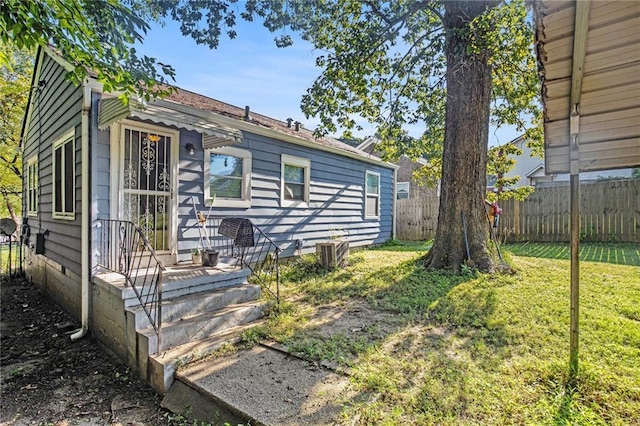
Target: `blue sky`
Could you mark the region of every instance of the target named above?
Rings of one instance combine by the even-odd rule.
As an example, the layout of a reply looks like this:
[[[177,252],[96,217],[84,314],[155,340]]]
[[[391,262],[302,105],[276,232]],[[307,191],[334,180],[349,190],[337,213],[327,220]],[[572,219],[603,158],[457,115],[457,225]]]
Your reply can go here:
[[[230,41],[224,34],[217,50],[211,50],[205,46],[196,44],[191,38],[182,36],[178,23],[169,20],[164,28],[154,24],[148,33],[140,51],[174,67],[176,71],[176,83],[179,87],[202,94],[239,107],[250,106],[251,110],[283,121],[289,118],[300,121],[306,128],[313,129],[320,121],[312,117],[307,120],[300,110],[300,99],[322,70],[315,66],[315,57],[319,54],[312,45],[294,36],[294,45],[286,48],[276,48],[273,35],[258,22],[249,23],[238,19],[237,38]],[[489,145],[506,143],[519,135],[512,129],[503,129],[497,132],[491,128]],[[374,128],[364,120],[357,122],[365,128],[360,132],[355,132],[356,136],[364,137],[374,134]],[[408,129],[413,136],[419,136],[421,129],[417,127]]]

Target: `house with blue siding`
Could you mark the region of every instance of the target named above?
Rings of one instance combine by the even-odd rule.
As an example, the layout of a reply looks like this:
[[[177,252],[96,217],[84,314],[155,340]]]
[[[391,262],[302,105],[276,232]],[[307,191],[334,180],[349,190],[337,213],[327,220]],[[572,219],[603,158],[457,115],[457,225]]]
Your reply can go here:
[[[318,138],[292,120],[280,121],[179,88],[166,99],[124,104],[115,94],[104,93],[98,82],[88,79],[78,86],[64,78],[71,66],[50,49],[41,49],[37,57],[30,100],[22,133],[24,166],[24,215],[22,228],[27,276],[80,322],[72,340],[91,332],[162,393],[171,386],[176,360],[186,361],[180,346],[203,341],[246,325],[261,314],[259,294],[266,288],[250,279],[257,265],[287,257],[316,251],[317,245],[337,240],[351,247],[378,245],[394,237],[395,166],[332,138]],[[220,249],[219,257],[207,266],[193,263],[192,251]],[[209,312],[194,312],[193,298],[205,301]]]

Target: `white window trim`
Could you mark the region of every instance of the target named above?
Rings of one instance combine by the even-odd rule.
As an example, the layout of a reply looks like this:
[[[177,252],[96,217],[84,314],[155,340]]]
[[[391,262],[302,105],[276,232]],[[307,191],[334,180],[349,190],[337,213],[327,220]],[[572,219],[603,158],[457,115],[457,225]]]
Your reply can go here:
[[[309,159],[289,155],[285,154],[281,154],[281,171],[280,194],[281,207],[300,208],[309,208],[310,192],[310,175],[311,163]],[[285,165],[289,165],[304,168],[304,200],[286,200],[284,194],[285,186],[285,182],[284,178],[285,174]]]
[[[26,190],[27,198],[26,206],[27,208],[27,215],[31,217],[37,217],[38,213],[39,201],[39,185],[38,172],[39,174],[37,156],[33,156],[27,160],[26,164],[27,168],[27,192]],[[36,177],[32,181],[32,170],[35,170]],[[30,210],[33,203],[35,210]],[[32,190],[34,191],[32,198]],[[32,182],[34,186],[32,188]]]
[[[76,200],[75,193],[75,162],[76,158],[75,139],[75,128],[72,128],[55,141],[52,145],[52,196],[53,194],[52,203],[52,216],[54,219],[69,220],[75,220],[75,204]],[[57,164],[55,158],[55,149],[68,143],[71,143],[73,147],[72,152],[72,163],[73,173],[72,177],[73,181],[73,208],[72,212],[56,212],[55,207],[56,191],[55,176]],[[61,187],[64,187],[64,173],[61,174],[62,180]],[[62,205],[66,204],[63,198]],[[62,157],[64,163],[64,154]]]
[[[406,181],[404,182],[397,182],[396,185],[396,199],[398,199],[398,195],[400,188],[401,185],[406,186],[407,190],[407,198],[410,198],[410,182]]]
[[[205,205],[210,206],[213,194],[210,193],[210,154],[220,154],[243,158],[243,176],[242,199],[237,199],[224,198],[217,196],[214,198],[213,206],[220,207],[232,207],[247,208],[251,207],[252,201],[251,193],[252,165],[252,153],[248,150],[232,147],[219,147],[221,148],[205,149],[204,168],[204,193]]]
[[[364,215],[365,219],[378,219],[380,216],[381,205],[380,188],[381,188],[380,173],[375,172],[367,170],[365,174],[364,191]],[[378,180],[378,194],[374,194],[378,199],[376,215],[367,215],[367,205],[369,195],[367,191],[368,176],[370,175],[377,176]]]

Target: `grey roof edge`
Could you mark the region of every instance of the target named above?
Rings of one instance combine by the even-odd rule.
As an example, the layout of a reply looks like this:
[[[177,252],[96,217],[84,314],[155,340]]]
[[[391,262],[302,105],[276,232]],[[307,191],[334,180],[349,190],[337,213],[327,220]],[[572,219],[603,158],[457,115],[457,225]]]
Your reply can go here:
[[[544,169],[544,164],[542,163],[540,163],[536,166],[530,171],[526,174],[526,177],[529,177],[536,172],[541,169]]]
[[[369,136],[360,144],[356,147],[356,148],[360,150],[364,150],[373,144],[378,144],[376,143],[381,142],[381,140],[375,136]],[[427,165],[428,164],[427,160],[421,157],[415,160],[411,159],[407,156],[402,156],[410,159],[410,160],[423,166]]]
[[[208,119],[217,124],[236,128],[240,130],[269,137],[301,146],[312,148],[327,152],[335,153],[339,155],[382,166],[393,170],[398,169],[397,165],[382,160],[372,155],[343,143],[333,138],[324,138],[333,142],[339,146],[334,147],[319,143],[312,140],[281,131],[265,126],[258,125],[251,122],[242,120],[222,114],[188,105],[168,99],[157,99],[152,101],[170,108],[179,110]],[[341,148],[340,145],[343,145],[349,149]],[[310,134],[313,133],[308,130],[304,130]],[[284,122],[278,122],[285,126]],[[204,95],[195,94],[203,97]]]

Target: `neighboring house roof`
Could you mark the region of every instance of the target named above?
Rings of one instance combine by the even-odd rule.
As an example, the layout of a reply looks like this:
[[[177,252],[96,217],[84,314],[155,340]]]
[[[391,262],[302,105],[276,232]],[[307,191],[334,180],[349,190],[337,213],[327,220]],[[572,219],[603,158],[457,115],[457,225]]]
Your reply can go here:
[[[356,148],[363,151],[364,151],[372,145],[374,146],[380,142],[382,142],[377,137],[373,136],[366,138],[361,144],[359,144]],[[427,165],[428,163],[425,159],[421,158],[416,159],[418,160],[410,160],[421,165]],[[371,152],[375,152],[374,148]]]
[[[544,165],[541,163],[535,167],[529,172],[526,175],[526,177],[530,177],[540,170],[544,171]]]

